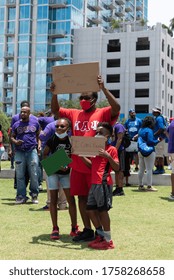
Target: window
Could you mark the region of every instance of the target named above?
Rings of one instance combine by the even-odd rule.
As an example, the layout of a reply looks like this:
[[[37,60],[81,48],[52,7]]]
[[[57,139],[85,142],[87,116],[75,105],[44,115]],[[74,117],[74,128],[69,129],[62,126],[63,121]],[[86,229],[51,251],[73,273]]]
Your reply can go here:
[[[119,83],[120,81],[120,74],[111,74],[107,75],[107,83]]]
[[[115,98],[120,98],[120,90],[109,90]]]
[[[168,62],[167,66],[167,70],[169,73],[170,69],[170,66]]]
[[[136,74],[135,75],[135,81],[138,82],[144,82],[149,81],[149,73],[138,73]]]
[[[149,89],[148,88],[146,89],[135,89],[135,96],[136,98],[140,98],[149,97]]]
[[[107,52],[120,52],[121,50],[121,45],[119,41],[120,40],[109,40],[109,42],[107,46]]]
[[[162,43],[162,52],[164,52],[165,45],[164,40],[163,38]]]
[[[171,81],[171,83],[170,88],[173,89],[173,81]]]
[[[138,113],[148,113],[149,111],[149,105],[143,104],[145,105],[135,105],[135,112]]]
[[[173,48],[171,48],[171,58],[173,61]]]
[[[161,65],[164,69],[164,59],[162,59],[161,64]]]
[[[107,66],[108,68],[115,67],[120,67],[120,59],[108,59],[107,62]]]
[[[173,66],[171,66],[171,74],[173,74]]]
[[[138,41],[136,43],[136,49],[137,51],[142,50],[149,50],[150,48],[150,43],[148,39],[148,37],[141,37],[143,38],[138,38]]]
[[[148,57],[138,57],[140,58],[136,58],[136,66],[145,66],[150,65],[150,58]]]
[[[170,102],[172,105],[173,101],[173,96],[170,96]]]
[[[167,56],[170,57],[170,45],[168,45],[167,48]]]

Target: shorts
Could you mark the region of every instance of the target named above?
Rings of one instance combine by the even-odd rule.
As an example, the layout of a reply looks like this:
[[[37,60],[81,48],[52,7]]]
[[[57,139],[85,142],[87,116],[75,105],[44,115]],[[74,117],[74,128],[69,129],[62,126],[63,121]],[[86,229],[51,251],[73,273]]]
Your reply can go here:
[[[160,157],[163,158],[164,156],[164,145],[165,141],[163,139],[162,141],[158,143],[155,147],[156,157]]]
[[[65,175],[59,174],[53,174],[49,176],[47,176],[48,189],[51,190],[58,190],[61,186],[63,189],[67,189],[70,188],[70,183],[69,174]]]
[[[110,185],[92,184],[91,188],[89,192],[87,203],[87,210],[97,210],[101,212],[102,211],[109,211],[112,207],[112,186]]]
[[[87,173],[81,173],[72,169],[71,171],[70,178],[70,194],[73,196],[77,195],[80,196],[88,196],[89,191],[91,187],[91,174]]]
[[[120,171],[124,172],[125,170],[125,152],[126,154],[125,150],[120,150],[122,151],[118,151],[119,165],[119,171]]]
[[[164,156],[167,157],[169,156],[168,149],[168,143],[164,142]]]

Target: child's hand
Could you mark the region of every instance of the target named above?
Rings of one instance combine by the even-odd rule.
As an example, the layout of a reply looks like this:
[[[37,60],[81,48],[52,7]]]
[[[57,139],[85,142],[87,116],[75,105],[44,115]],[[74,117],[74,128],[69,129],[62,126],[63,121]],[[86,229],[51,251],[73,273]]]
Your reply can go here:
[[[106,158],[109,158],[110,156],[110,154],[103,149],[99,149],[99,156]]]

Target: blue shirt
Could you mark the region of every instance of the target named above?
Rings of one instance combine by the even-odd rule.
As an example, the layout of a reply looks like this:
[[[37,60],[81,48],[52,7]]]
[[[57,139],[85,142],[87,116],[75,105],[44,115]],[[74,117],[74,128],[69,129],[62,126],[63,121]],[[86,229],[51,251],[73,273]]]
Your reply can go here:
[[[154,138],[154,134],[152,129],[148,127],[144,127],[146,128],[141,128],[139,131],[138,136],[141,136],[143,140],[147,143],[147,145],[152,147],[156,146],[159,142],[160,141]],[[154,150],[155,152],[155,147]]]
[[[142,120],[136,117],[137,118],[132,119],[130,118],[125,122],[124,126],[128,132],[130,136],[131,140],[137,133],[138,135],[138,132],[142,125]]]
[[[166,129],[166,124],[163,116],[161,115],[160,115],[155,118],[155,122],[154,133],[158,131],[159,129],[163,129],[163,131]],[[161,133],[157,135],[155,135],[156,140],[159,136],[160,137],[164,139],[166,138],[165,134],[163,132]]]

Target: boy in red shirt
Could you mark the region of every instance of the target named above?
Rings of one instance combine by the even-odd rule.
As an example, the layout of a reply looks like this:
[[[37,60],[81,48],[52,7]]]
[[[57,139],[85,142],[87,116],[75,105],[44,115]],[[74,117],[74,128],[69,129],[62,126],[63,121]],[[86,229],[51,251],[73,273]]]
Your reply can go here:
[[[91,168],[91,182],[92,184],[88,195],[87,206],[87,211],[90,218],[96,230],[96,239],[88,244],[88,246],[94,249],[102,249],[100,250],[112,249],[115,247],[111,238],[110,225],[110,220],[108,212],[112,207],[112,184],[113,186],[112,178],[110,173],[113,168],[114,172],[119,170],[119,163],[118,154],[116,148],[110,145],[110,139],[113,133],[113,128],[108,122],[102,122],[98,124],[95,137],[106,137],[106,143],[105,150],[100,148],[99,152],[99,156],[94,157],[90,159],[84,157],[83,160],[87,166]]]

